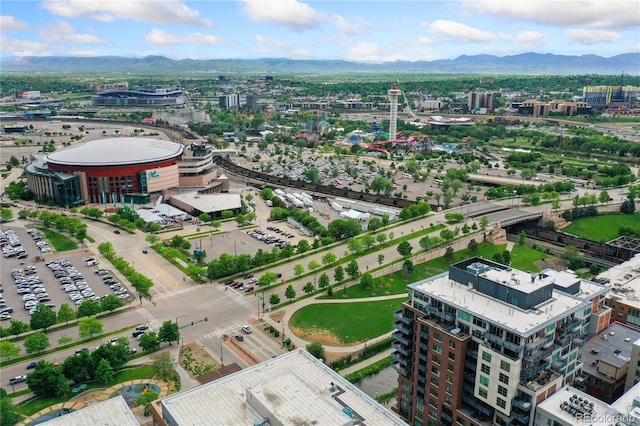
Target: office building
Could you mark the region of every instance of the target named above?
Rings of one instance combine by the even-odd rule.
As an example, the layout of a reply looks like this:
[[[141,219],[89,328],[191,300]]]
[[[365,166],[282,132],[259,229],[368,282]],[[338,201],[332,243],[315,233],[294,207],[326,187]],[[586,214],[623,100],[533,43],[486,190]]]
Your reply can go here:
[[[126,85],[122,87],[107,88],[101,91],[96,95],[92,96],[92,105],[97,106],[114,106],[121,107],[125,106],[132,107],[168,107],[173,106],[180,107],[185,104],[185,98],[183,89],[180,85],[168,86],[149,86],[137,88],[130,88]]]
[[[409,285],[409,300],[403,304],[402,310],[395,313],[393,366],[399,373],[397,410],[413,425],[532,425],[535,406],[567,383],[572,383],[583,367],[577,353],[588,333],[592,313],[600,311],[604,295],[608,290],[605,286],[579,278],[575,274],[547,269],[538,273],[530,274],[481,258],[473,258],[451,265],[448,272]]]
[[[583,101],[595,108],[603,108],[615,105],[620,105],[633,106],[638,104],[638,98],[639,88],[634,86],[628,86],[621,85],[617,86],[587,86],[583,88]]]
[[[597,280],[610,285],[612,290],[607,297],[605,304],[612,308],[612,321],[615,321],[627,324],[640,328],[640,252],[629,260],[621,264],[617,265],[598,275]],[[635,246],[636,251],[640,249],[640,241],[636,239],[630,239],[627,237],[620,237],[625,239],[629,247]]]
[[[213,381],[159,400],[152,404],[153,426],[200,425],[309,425],[326,426],[349,425],[378,425],[382,426],[405,425],[403,421],[323,363],[301,348]]]

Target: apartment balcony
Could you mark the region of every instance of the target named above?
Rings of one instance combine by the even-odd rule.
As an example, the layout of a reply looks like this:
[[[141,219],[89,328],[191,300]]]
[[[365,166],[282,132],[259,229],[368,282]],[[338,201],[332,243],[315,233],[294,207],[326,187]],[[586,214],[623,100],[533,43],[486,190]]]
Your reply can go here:
[[[408,336],[412,335],[412,329],[407,327],[407,326],[404,322],[400,321],[397,321],[393,323],[393,328]]]
[[[398,332],[394,332],[393,334],[392,332],[392,338],[402,343],[406,346],[411,347],[412,345],[412,341],[408,339],[406,335],[402,333]]]
[[[426,374],[427,373],[427,369],[425,365],[421,364],[418,364],[418,368],[419,372]]]
[[[393,363],[392,362],[391,367],[398,372],[398,374],[402,375],[403,377],[407,378],[409,377],[409,373],[408,369],[404,367],[398,363]]]
[[[561,359],[558,359],[552,363],[551,364],[551,368],[557,371],[559,371],[566,367],[568,363],[568,359],[564,358],[566,359],[559,358]]]
[[[425,339],[427,340],[429,339],[429,335],[428,332],[424,331],[421,330],[419,333],[420,337]]]
[[[417,381],[422,384],[423,388],[426,384],[426,377],[422,375],[417,375]]]
[[[433,316],[437,317],[439,319],[448,324],[450,324],[454,323],[455,319],[454,315],[448,314],[443,312],[432,306],[428,306],[427,308],[426,306],[426,312]]]
[[[418,358],[423,361],[426,362],[428,361],[428,357],[427,355],[422,353],[422,351],[421,350],[418,354]]]
[[[392,342],[391,346],[392,348],[406,356],[410,356],[410,348],[406,346],[399,342]]]
[[[552,345],[554,341],[554,334],[548,334],[544,339],[533,342],[526,345],[525,346],[526,350],[529,351],[536,351],[543,347],[546,348],[550,347],[551,343]]]
[[[413,318],[409,318],[402,316],[402,310],[398,310],[393,313],[393,317],[399,320],[405,324],[408,325],[412,325],[414,321]]]
[[[471,383],[475,383],[475,375],[470,373],[464,373],[464,377],[467,381]]]
[[[399,363],[405,367],[409,366],[409,359],[405,356],[403,355],[399,352],[392,352],[391,355],[392,360],[393,360]]]
[[[530,419],[530,415],[526,414],[522,414],[514,411],[512,411],[511,415],[511,419],[515,420],[523,424],[528,424]]]
[[[582,325],[582,321],[574,318],[573,320],[564,324],[557,328],[557,332],[559,335],[563,335],[568,333],[574,330],[580,326]]]
[[[425,351],[429,351],[429,345],[422,342],[419,342],[419,347],[420,349]]]
[[[532,366],[549,357],[553,353],[552,348],[544,349],[544,348],[530,355],[523,358],[523,364],[524,368]]]
[[[441,411],[440,414],[442,419],[443,419],[451,423],[453,420],[452,416],[448,414],[443,411]]]
[[[465,364],[464,362],[465,367],[469,369],[470,370],[475,372],[477,369],[477,368],[476,364],[469,361],[465,360]]]
[[[478,352],[467,349],[466,352],[466,356],[473,359],[477,360],[478,356]]]
[[[474,397],[469,395],[466,395],[462,397],[463,402],[471,406],[482,413],[487,416],[492,416],[494,411],[486,407],[482,404]]]
[[[512,406],[513,406],[521,410],[526,412],[530,412],[532,406],[530,402],[523,401],[517,398],[513,398],[512,401]]]

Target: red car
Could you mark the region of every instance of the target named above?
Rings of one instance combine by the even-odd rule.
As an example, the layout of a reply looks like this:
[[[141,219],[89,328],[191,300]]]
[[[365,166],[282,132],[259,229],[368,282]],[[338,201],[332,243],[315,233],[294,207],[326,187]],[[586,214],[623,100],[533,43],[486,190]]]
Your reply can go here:
[[[248,286],[245,290],[245,292],[250,292],[254,290],[254,286]]]

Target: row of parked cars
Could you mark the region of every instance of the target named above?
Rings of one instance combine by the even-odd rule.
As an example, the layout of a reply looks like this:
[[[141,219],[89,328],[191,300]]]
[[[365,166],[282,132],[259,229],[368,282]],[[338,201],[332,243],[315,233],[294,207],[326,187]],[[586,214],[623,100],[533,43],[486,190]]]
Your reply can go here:
[[[23,259],[28,257],[28,254],[23,247],[15,231],[10,229],[4,231],[0,231],[0,246],[2,250],[4,258],[15,257],[19,259]]]
[[[263,242],[267,244],[273,244],[277,247],[281,249],[290,244],[288,241],[273,235],[271,235],[260,230],[252,230],[247,232],[247,234],[258,240]],[[294,235],[288,234],[292,237]]]
[[[36,269],[34,265],[29,265],[22,269],[13,269],[11,272],[11,276],[15,283],[18,295],[22,296],[23,305],[25,310],[32,314],[35,312],[39,304],[50,301],[51,299],[46,289],[43,281],[40,277],[36,275]],[[13,308],[8,308],[12,312],[13,312]]]
[[[35,229],[31,229],[27,231],[32,237],[41,253],[46,253],[51,251],[51,249],[39,230]]]
[[[108,273],[110,272],[102,268],[95,271],[97,275],[101,276],[104,284],[109,286],[113,293],[121,299],[126,300],[130,298],[130,296],[127,291],[126,288],[122,287],[120,283],[116,279]]]
[[[91,299],[98,301],[100,299],[91,288],[86,281],[83,276],[72,264],[69,260],[63,259],[58,261],[51,261],[46,263],[47,267],[52,271],[54,275],[59,281],[64,292],[68,294],[69,299],[77,305],[79,305],[86,300]]]

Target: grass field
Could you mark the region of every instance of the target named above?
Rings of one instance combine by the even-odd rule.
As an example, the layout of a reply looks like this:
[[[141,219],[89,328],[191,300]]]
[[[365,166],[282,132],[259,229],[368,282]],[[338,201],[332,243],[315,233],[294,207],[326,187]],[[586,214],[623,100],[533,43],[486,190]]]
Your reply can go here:
[[[563,231],[579,237],[598,242],[604,242],[613,240],[619,236],[618,230],[620,226],[628,226],[640,232],[640,212],[633,215],[617,214],[600,215],[592,217],[582,218],[574,220],[570,226],[566,227]]]
[[[517,269],[527,272],[539,272],[540,268],[536,265],[535,261],[543,260],[552,256],[552,255],[524,246],[515,245],[511,252],[511,266]]]
[[[77,244],[72,240],[65,236],[46,228],[38,228],[45,236],[48,241],[55,250],[59,252],[73,250],[78,248]]]
[[[348,344],[360,342],[374,338],[392,330],[393,317],[391,313],[400,309],[404,299],[399,297],[398,299],[373,302],[336,303],[327,303],[308,305],[295,312],[291,319],[291,325],[309,332],[326,330],[343,343]]]
[[[139,366],[141,367],[130,368],[122,370],[115,375],[113,380],[109,384],[89,383],[84,391],[99,388],[106,388],[127,381],[139,379],[148,379],[152,378],[154,374],[152,366]],[[61,397],[41,397],[17,406],[17,410],[21,415],[30,416],[45,408],[55,404],[65,402],[78,395],[71,393]]]

